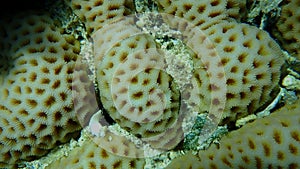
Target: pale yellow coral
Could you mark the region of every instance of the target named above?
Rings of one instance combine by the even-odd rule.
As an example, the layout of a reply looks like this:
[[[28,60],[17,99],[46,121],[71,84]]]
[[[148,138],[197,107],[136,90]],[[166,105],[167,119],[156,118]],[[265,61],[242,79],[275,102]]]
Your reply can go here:
[[[73,149],[70,154],[66,157],[61,158],[47,166],[46,169],[52,169],[66,167],[74,169],[129,169],[133,169],[142,168],[146,164],[145,163],[144,159],[138,158],[122,157],[109,152],[104,149],[100,147],[94,142],[90,140],[87,140],[82,143],[82,146]]]
[[[195,168],[211,169],[240,168],[255,168],[259,169],[266,168],[289,168],[294,169],[299,168],[300,164],[298,159],[300,158],[300,130],[299,126],[300,118],[300,102],[298,99],[297,102],[292,105],[287,105],[280,109],[275,111],[271,115],[255,121],[242,127],[242,128],[232,132],[222,138],[218,145],[212,145],[208,150],[200,150],[196,159],[194,154],[189,153],[172,161],[172,163],[167,167],[171,168],[175,166],[180,166],[184,161],[185,165],[182,169],[189,168],[186,166],[192,166]]]
[[[183,41],[198,55],[194,59],[194,76],[199,86],[199,90],[195,91],[200,99],[198,103],[200,112],[206,111],[210,112],[211,105],[214,107],[219,106],[219,110],[216,109],[214,115],[222,114],[223,123],[227,123],[254,113],[271,102],[278,92],[278,84],[282,68],[285,64],[284,57],[279,45],[272,39],[268,33],[253,26],[236,22],[222,21],[202,31],[192,25],[182,21],[178,18],[176,20],[183,23],[184,27],[178,25],[177,29],[183,33]],[[172,22],[171,17],[166,16],[166,23]],[[225,107],[220,106],[224,101],[226,100]]]
[[[60,34],[61,30],[56,26],[58,26],[47,13],[35,12],[29,12],[25,14],[21,13],[11,17],[14,19],[5,19],[1,20],[4,32],[0,38],[4,47],[0,54],[1,65],[0,104],[0,166],[14,165],[21,160],[31,160],[44,155],[51,149],[62,143],[69,141],[72,138],[79,135],[80,126],[77,120],[76,114],[73,108],[73,100],[71,91],[72,87],[73,69],[79,53],[79,42],[73,36]]]
[[[225,11],[226,11],[226,1],[216,0],[210,1],[212,0],[196,1],[198,0],[186,1],[180,1],[176,0],[178,1],[157,1],[158,4],[162,6],[162,7],[159,11],[159,12],[169,14],[180,17],[185,19],[189,22],[197,26],[201,29],[205,29],[212,25],[221,21],[222,20],[226,19],[227,15]],[[175,25],[179,23],[173,23]]]
[[[177,0],[173,1],[167,0],[156,0],[159,7],[159,12],[173,15],[179,17],[183,18],[187,21],[197,26],[201,29],[206,29],[212,25],[221,22],[219,21],[235,18],[233,19],[240,20],[244,16],[246,12],[245,7],[246,9],[246,1],[244,0],[236,1],[238,0],[205,0],[199,1],[195,0],[187,1],[181,1]]]
[[[271,101],[277,91],[281,67],[284,62],[279,46],[270,37],[266,32],[245,24],[234,22],[232,18],[240,20],[244,9],[245,1],[230,0],[226,1],[215,0],[199,1],[158,1],[160,11],[182,17],[193,24],[189,25],[179,19],[175,21],[167,17],[162,17],[168,22],[172,28],[179,29],[183,36],[181,40],[197,54],[192,56],[194,77],[200,90],[194,93],[184,93],[181,98],[195,98],[194,103],[199,107],[199,111],[210,111],[211,105],[215,113],[208,118],[214,118],[223,112],[223,123],[231,122],[250,114],[254,113]],[[73,9],[85,23],[89,33],[93,33],[97,80],[101,101],[105,109],[115,122],[128,131],[141,138],[155,148],[171,149],[177,145],[182,137],[181,125],[182,117],[178,115],[179,107],[179,93],[173,78],[163,71],[164,54],[159,49],[152,36],[142,34],[135,25],[135,19],[131,19],[129,23],[124,22],[120,17],[126,14],[126,6],[124,1],[80,1],[74,0],[71,5]],[[292,158],[300,156],[294,153],[298,148],[298,132],[292,131],[289,137],[294,140],[293,145],[282,137],[286,128],[292,128],[290,124],[298,123],[292,120],[287,124],[280,122],[283,128],[275,127],[268,128],[266,133],[259,134],[274,137],[274,144],[288,145],[289,152],[272,145],[265,146],[259,143],[259,137],[249,137],[257,133],[246,135],[243,131],[260,130],[253,125],[237,131],[241,135],[245,134],[246,142],[236,141],[240,139],[239,135],[234,132],[222,140],[220,150],[213,146],[206,151],[200,154],[200,160],[195,156],[189,154],[174,162],[169,167],[197,168],[201,166],[214,168],[219,166],[238,167],[240,161],[244,163],[241,167],[248,166],[259,168],[265,166],[270,168],[256,156],[266,153],[266,149],[271,148],[277,152],[271,155],[270,161],[275,159],[284,164],[289,164],[291,168],[298,167],[297,163],[289,163],[287,156],[291,154]],[[84,146],[75,150],[88,155],[81,158],[74,154],[55,163],[56,167],[61,163],[70,166],[86,168],[106,167],[119,168],[124,159],[112,160],[104,164],[93,157],[104,158],[93,152],[100,152],[119,154],[140,157],[140,152],[132,151],[133,147],[121,136],[107,134],[93,140],[106,149],[91,150],[96,145]],[[277,119],[275,115],[254,123],[254,125],[266,127],[265,121]],[[246,151],[255,152],[255,156],[248,156],[244,155]],[[204,34],[198,35],[194,28],[204,30]],[[246,158],[240,158],[233,154],[234,150]],[[134,167],[126,162],[125,167]],[[222,106],[226,99],[226,107]],[[212,154],[218,151],[222,152],[218,154]],[[68,160],[76,162],[70,164]],[[187,163],[177,165],[183,161]],[[237,138],[231,138],[232,134]],[[165,111],[160,111],[161,107]],[[112,159],[116,158],[111,155]],[[197,100],[200,96],[201,100]]]
[[[97,71],[97,77],[100,91],[101,100],[104,104],[104,108],[109,111],[110,116],[123,127],[132,133],[140,137],[144,138],[157,135],[163,132],[177,121],[178,103],[179,96],[171,77],[163,71],[163,60],[162,53],[158,52],[154,43],[150,36],[142,35],[136,35],[123,40],[122,43],[118,43],[109,50],[103,60],[96,65]],[[118,37],[118,32],[114,34]]]
[[[234,21],[232,17],[238,20],[242,19],[237,17],[239,9],[245,8],[245,2],[211,0],[203,1],[157,1],[160,6],[160,12],[174,15],[180,18],[172,19],[172,16],[163,15],[163,19],[173,28],[183,33],[183,41],[198,55],[194,62],[194,76],[197,80],[200,87],[198,95],[200,99],[200,111],[209,111],[210,105],[219,105],[224,102],[224,98],[226,99],[226,105],[224,109],[220,106],[218,114],[224,113],[222,116],[224,124],[253,113],[267,104],[273,99],[278,91],[278,85],[281,69],[284,64],[284,57],[279,45],[264,31],[252,26]],[[202,35],[195,33],[198,28],[203,31]],[[226,90],[224,97],[224,92],[220,92],[220,88]],[[205,47],[204,41],[210,41]],[[221,82],[226,79],[225,83]],[[218,90],[219,92],[213,96]]]
[[[92,0],[88,1],[76,0],[65,0],[69,5],[72,9],[74,13],[78,15],[80,19],[84,22],[87,29],[87,33],[91,34],[101,28],[106,24],[109,24],[110,22],[129,14],[133,13],[133,2],[129,0],[108,0],[110,1],[102,0]]]
[[[263,106],[271,101],[275,96],[278,91],[278,85],[281,69],[284,64],[284,58],[279,46],[268,34],[268,33],[253,26],[232,22],[224,21],[211,27],[204,31],[207,36],[212,42],[220,59],[219,65],[224,68],[224,74],[220,74],[216,76],[210,76],[207,72],[202,69],[196,69],[195,73],[200,85],[199,95],[202,100],[200,106],[202,110],[208,111],[210,103],[213,99],[210,92],[219,89],[215,88],[216,84],[210,83],[211,79],[218,78],[218,76],[225,76],[226,80],[226,105],[224,110],[223,119],[228,122],[253,113]],[[203,67],[210,68],[213,64],[204,62],[205,63],[196,63]]]
[[[300,59],[300,32],[300,13],[299,9],[300,5],[300,1],[298,0],[292,0],[290,1],[286,1],[282,8],[281,14],[278,21],[276,23],[276,29],[273,30],[273,33],[278,40],[279,40],[285,50],[286,49],[292,55]]]
[[[227,9],[226,12],[227,13],[229,17],[236,19],[238,21],[239,21],[244,18],[247,13],[246,4],[246,0],[227,0],[226,9]]]

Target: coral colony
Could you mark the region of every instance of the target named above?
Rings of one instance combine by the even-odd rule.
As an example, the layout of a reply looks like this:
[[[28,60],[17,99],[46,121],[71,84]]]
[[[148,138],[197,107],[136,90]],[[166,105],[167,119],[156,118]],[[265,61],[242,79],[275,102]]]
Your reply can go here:
[[[300,26],[299,0],[270,2],[266,1],[226,0],[152,0],[66,0],[54,3],[46,10],[21,12],[9,17],[4,17],[0,19],[0,147],[0,168],[42,168],[52,169],[61,167],[88,169],[96,168],[107,169],[140,169],[165,168],[192,169],[257,168],[288,168],[295,169],[300,167],[300,104],[299,100],[300,78],[299,72]]]

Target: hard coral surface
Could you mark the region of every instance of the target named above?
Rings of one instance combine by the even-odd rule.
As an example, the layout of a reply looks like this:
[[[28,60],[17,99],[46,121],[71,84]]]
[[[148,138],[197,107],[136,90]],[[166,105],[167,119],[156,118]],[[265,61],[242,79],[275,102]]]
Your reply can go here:
[[[289,1],[284,1],[284,6],[283,4],[281,14],[276,24],[276,29],[272,32],[274,35],[279,41],[284,49],[288,51],[291,55],[296,57],[299,61],[300,59],[300,13],[299,9],[300,5],[300,1],[298,0],[291,0]]]
[[[239,168],[255,168],[259,169],[268,168],[290,168],[294,169],[299,168],[300,164],[298,160],[300,156],[299,152],[300,148],[300,101],[298,100],[297,102],[291,105],[287,105],[272,113],[271,115],[255,121],[242,127],[242,128],[232,132],[222,138],[218,144],[219,145],[213,145],[207,150],[200,150],[195,158],[194,154],[189,153],[172,161],[172,163],[166,168],[177,168],[184,162],[185,166],[181,168],[189,168],[190,165],[194,168],[212,169]]]
[[[285,63],[283,55],[279,45],[270,36],[267,32],[250,25],[238,22],[232,19],[233,12],[245,8],[245,1],[240,2],[213,0],[209,1],[156,1],[161,5],[160,12],[171,14],[184,19],[186,22],[176,21],[169,21],[171,27],[181,31],[185,37],[186,44],[194,49],[198,56],[194,61],[194,67],[195,77],[199,85],[198,95],[200,99],[199,111],[209,111],[211,105],[215,106],[219,105],[214,103],[221,103],[221,95],[217,98],[212,98],[212,93],[220,90],[220,88],[226,88],[226,92],[223,100],[226,99],[226,104],[222,112],[222,124],[236,121],[238,119],[254,113],[260,108],[264,107],[271,102],[278,92],[278,84],[282,68]],[[190,26],[185,23],[187,22],[203,32],[204,36],[198,36],[191,32]],[[210,41],[211,46],[204,48],[203,40]],[[220,84],[222,76],[227,81],[223,86],[216,87]],[[217,66],[213,62],[213,57],[218,57]],[[213,70],[209,73],[208,69],[218,68],[220,70]],[[211,48],[215,52],[206,52]],[[212,76],[212,73],[217,71],[216,76]],[[204,58],[210,58],[206,62]],[[220,72],[221,68],[224,71]]]
[[[0,146],[0,167],[13,166],[22,160],[32,160],[42,156],[58,145],[78,136],[81,128],[75,112],[73,108],[72,87],[73,70],[80,51],[80,46],[78,42],[72,35],[62,34],[58,24],[46,13],[42,12],[27,12],[26,14],[22,13],[1,20],[1,31],[0,74]]]
[[[46,169],[60,168],[63,166],[70,168],[77,169],[83,168],[86,169],[122,169],[134,169],[143,168],[145,164],[145,163],[144,159],[140,158],[134,158],[118,156],[105,150],[97,145],[97,144],[90,140],[86,140],[81,147],[78,147],[72,150],[68,157],[65,157],[58,160],[46,167]]]

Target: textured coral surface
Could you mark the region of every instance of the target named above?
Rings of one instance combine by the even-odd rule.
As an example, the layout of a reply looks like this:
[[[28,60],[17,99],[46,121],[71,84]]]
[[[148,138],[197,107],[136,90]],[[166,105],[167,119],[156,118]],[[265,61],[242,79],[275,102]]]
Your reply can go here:
[[[99,87],[102,92],[101,98],[104,104],[104,107],[110,111],[111,115],[121,126],[128,127],[132,133],[137,134],[143,137],[148,137],[164,131],[166,127],[172,125],[176,118],[176,111],[178,111],[178,106],[179,94],[172,82],[172,78],[162,71],[155,68],[164,62],[157,51],[142,52],[147,46],[152,49],[155,44],[150,40],[143,36],[138,36],[136,37],[131,37],[126,40],[119,46],[110,50],[109,52],[114,53],[114,56],[108,56],[102,61],[97,70],[98,70],[97,78],[99,79]],[[126,56],[128,52],[136,53],[132,56]],[[163,95],[169,92],[169,98],[164,98]],[[164,112],[162,114],[160,109],[166,105]],[[171,99],[174,104],[170,105]],[[174,117],[170,115],[174,113]],[[131,47],[133,44],[135,48]],[[150,69],[144,69],[148,67]]]
[[[228,128],[229,133],[220,140],[215,140],[205,135],[197,136],[212,142],[201,148],[195,147],[197,154],[188,153],[176,159],[170,155],[165,161],[172,161],[168,168],[299,168],[300,134],[299,100],[293,105],[287,105],[268,116],[247,124],[238,130],[235,125],[236,121],[259,116],[261,111],[271,103],[281,89],[280,82],[286,63],[281,47],[266,31],[248,23],[242,23],[248,15],[249,4],[254,1],[222,0],[173,0],[140,1],[126,0],[64,0],[64,4],[69,8],[61,13],[71,12],[70,21],[63,21],[65,25],[43,13],[18,15],[12,19],[1,20],[0,37],[0,167],[14,165],[21,160],[27,161],[43,156],[52,149],[78,135],[83,126],[92,133],[78,147],[74,147],[69,153],[61,152],[64,157],[55,160],[47,168],[145,168],[151,159],[154,164],[160,157],[149,159],[142,158],[154,154],[154,150],[179,150],[178,154],[187,151],[181,143],[194,118],[187,112],[193,112],[194,116],[203,117],[204,121],[201,133],[208,134],[219,126]],[[275,36],[286,50],[297,57],[298,51],[299,1],[284,1]],[[83,50],[87,43],[94,47],[88,51]],[[295,92],[288,91],[291,96],[297,97]],[[91,65],[85,65],[83,60],[88,60]],[[163,167],[153,164],[154,168],[164,168],[167,164]],[[281,95],[285,99],[289,97],[286,93]],[[142,9],[153,13],[141,12]],[[68,34],[70,30],[75,36]]]
[[[192,168],[214,169],[237,168],[256,168],[260,169],[267,168],[288,168],[295,169],[300,167],[299,159],[300,157],[300,102],[299,100],[292,105],[287,105],[271,114],[271,115],[248,124],[240,129],[237,130],[230,133],[221,139],[218,145],[212,145],[208,150],[202,151],[200,150],[197,156],[198,160],[191,154],[187,154],[173,161],[167,168],[177,168],[184,163],[187,165],[182,168],[188,168],[192,165]]]
[[[137,169],[142,168],[146,164],[145,163],[144,159],[138,158],[134,158],[118,156],[105,150],[100,147],[94,142],[90,140],[89,141],[85,141],[81,147],[78,147],[72,150],[68,157],[65,157],[54,162],[50,165],[46,167],[47,169],[62,168],[62,166],[67,166],[68,168],[77,169]]]
[[[91,34],[103,27],[103,25],[107,24],[116,19],[124,16],[133,13],[133,1],[127,0],[112,0],[108,1],[104,0],[91,0],[87,1],[77,0],[65,0],[71,7],[76,14],[82,19],[85,24],[88,33]]]
[[[71,88],[72,90],[72,74],[78,54],[80,50],[78,41],[69,35],[61,35],[60,30],[48,14],[42,13],[22,13],[6,20],[1,20],[1,26],[5,32],[0,38],[3,45],[0,55],[0,68],[1,72],[0,89],[1,94],[0,101],[0,165],[13,164],[21,160],[31,160],[44,155],[51,149],[62,143],[69,141],[72,138],[79,135],[80,126],[73,108]]]
[[[280,16],[276,24],[276,31],[275,28],[273,32],[275,36],[278,40],[279,40],[285,50],[289,51],[291,55],[295,56],[296,57],[300,60],[300,13],[299,9],[300,5],[300,1],[298,0],[291,0],[283,2],[285,3],[282,7],[281,15]]]
[[[210,1],[157,1],[162,6],[160,12],[174,15],[184,19],[189,23],[203,31],[205,36],[198,36],[191,32],[190,26],[180,20],[176,21],[166,21],[173,27],[181,31],[186,38],[186,42],[198,55],[194,62],[195,77],[199,84],[200,111],[208,111],[212,103],[222,99],[218,98],[212,98],[212,93],[220,90],[218,86],[221,82],[220,77],[225,77],[226,83],[222,88],[226,87],[226,105],[222,115],[223,122],[227,123],[253,113],[267,104],[273,99],[278,92],[278,85],[281,69],[284,64],[284,57],[279,45],[270,36],[267,32],[250,25],[238,22],[232,19],[233,11],[237,11],[244,8],[245,3],[242,1],[239,2],[214,0]],[[211,42],[211,47],[203,48],[203,39],[208,38]],[[220,59],[218,64],[214,65],[212,56],[216,56]],[[215,52],[204,52],[210,48],[214,48]],[[223,69],[223,72],[216,70],[209,71],[209,69],[216,69]],[[204,58],[211,58],[206,60]]]
[[[223,21],[211,27],[204,31],[213,42],[215,44],[215,48],[220,58],[220,63],[224,68],[224,72],[226,80],[226,104],[223,116],[227,122],[232,121],[253,113],[265,104],[270,102],[276,95],[278,92],[278,84],[281,72],[281,68],[284,63],[284,58],[279,46],[269,35],[268,33],[257,28],[256,27],[241,23]],[[209,86],[210,77],[205,76],[204,72],[198,71],[200,72],[196,72],[200,82],[200,98],[203,99],[201,106],[202,109],[209,110],[208,106],[211,100],[211,92],[204,92]]]

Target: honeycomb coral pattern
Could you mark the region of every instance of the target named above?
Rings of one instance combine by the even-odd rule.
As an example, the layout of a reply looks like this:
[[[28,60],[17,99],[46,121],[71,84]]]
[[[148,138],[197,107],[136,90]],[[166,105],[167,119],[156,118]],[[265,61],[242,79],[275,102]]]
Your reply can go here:
[[[196,46],[202,45],[203,37],[195,39],[190,32],[195,25],[204,30],[204,34],[213,42],[205,50],[217,49],[208,54],[212,57],[204,56],[198,56],[194,58],[195,72],[194,76],[200,87],[198,95],[201,100],[199,107],[201,112],[209,112],[212,104],[216,112],[209,118],[218,119],[219,113],[223,113],[223,123],[231,122],[254,112],[271,101],[277,92],[281,66],[284,64],[283,55],[275,41],[265,32],[249,25],[226,21],[229,14],[224,10],[231,7],[242,8],[244,3],[237,4],[233,1],[212,1],[205,3],[201,1],[196,3],[176,1],[161,2],[162,12],[170,13],[186,19],[190,13],[199,17],[206,24],[201,24],[195,19],[188,19],[193,25],[188,27],[184,21],[180,26],[180,19],[175,23],[167,17],[163,17],[167,23],[181,31],[184,36],[184,41],[199,53]],[[171,82],[172,79],[156,70],[147,69],[156,66],[149,61],[161,59],[146,59],[151,52],[138,53],[142,49],[156,48],[154,41],[149,37],[145,39],[142,35],[128,36],[132,34],[138,34],[138,30],[134,26],[134,20],[132,23],[114,24],[104,27],[94,34],[93,38],[95,43],[94,47],[98,70],[97,75],[101,99],[105,109],[109,112],[113,119],[124,128],[139,137],[146,138],[156,136],[175,123],[177,118],[176,113],[171,116],[167,112],[178,112],[176,91]],[[218,85],[220,79],[228,79],[223,83],[227,88],[226,96],[222,97],[217,91],[224,87]],[[167,98],[160,96],[151,89],[167,86],[162,93],[167,93]],[[154,119],[161,114],[154,108],[161,106],[171,104],[171,110],[167,106],[161,117]],[[214,56],[220,55],[221,61],[213,60]],[[226,108],[222,108],[221,103],[225,102],[226,97]],[[202,14],[197,14],[199,8],[203,9]],[[147,85],[149,81],[159,83]],[[146,70],[138,72],[142,66]],[[220,67],[224,67],[224,72],[220,71]],[[169,83],[169,85],[164,85],[161,81]],[[169,89],[176,95],[170,94]],[[231,15],[236,10],[232,9]],[[157,96],[152,97],[149,93]],[[168,100],[173,100],[169,104]],[[241,99],[242,103],[238,104]],[[159,80],[161,76],[163,80]]]
[[[300,112],[299,101],[292,106],[288,106],[262,119],[259,119],[252,123],[236,131],[232,132],[226,137],[220,141],[220,147],[212,146],[207,152],[199,152],[200,161],[204,168],[282,168],[290,168],[294,169],[299,168],[300,165],[298,160],[300,156],[299,154],[300,140],[299,123],[300,119],[299,112]]]
[[[115,155],[99,147],[93,141],[89,140],[90,141],[85,141],[81,147],[78,147],[74,149],[73,150],[68,156],[60,159],[47,166],[46,169],[60,168],[63,166],[67,166],[68,168],[77,169],[136,169],[140,168],[139,169],[144,167],[145,163],[144,159],[138,158],[129,158],[118,156]]]
[[[273,33],[278,40],[280,41],[283,48],[287,50],[290,54],[296,57],[300,60],[300,13],[299,9],[300,5],[300,1],[298,0],[293,0],[285,2],[287,3],[283,5],[282,8],[281,14],[278,21],[277,20],[276,27],[278,29],[274,29]]]
[[[161,70],[156,66],[163,62],[161,56],[156,52],[147,51],[144,54],[144,50],[152,48],[156,49],[155,44],[149,36],[137,35],[126,39],[111,49],[103,60],[97,67],[97,78],[98,80],[101,99],[105,108],[109,111],[111,117],[123,127],[132,133],[141,137],[148,137],[156,135],[165,131],[165,129],[171,126],[175,123],[177,118],[179,94],[171,77]],[[157,88],[161,89],[165,95],[167,93],[166,99],[157,89]],[[158,109],[165,106],[165,108],[162,114]],[[150,117],[152,113],[153,118]],[[129,93],[129,99],[127,97]]]
[[[179,17],[186,19],[188,22],[193,24],[201,29],[206,29],[212,25],[216,24],[223,20],[227,19],[232,18],[239,20],[245,15],[245,9],[246,1],[244,0],[239,1],[235,0],[227,0],[229,1],[221,0],[207,0],[197,1],[199,0],[184,1],[174,0],[176,1],[164,0],[158,0],[157,2],[160,7],[159,12],[170,14]]]
[[[141,147],[137,147],[133,142],[129,140],[125,137],[120,135],[117,135],[111,132],[106,130],[105,132],[105,136],[101,137],[94,137],[92,138],[94,142],[95,143],[100,147],[104,149],[105,149],[105,151],[109,152],[115,155],[115,156],[119,156],[129,158],[143,158],[144,156],[144,152],[142,148]]]
[[[71,90],[72,84],[72,74],[75,63],[80,50],[78,42],[71,35],[61,35],[60,30],[48,14],[42,13],[32,13],[28,12],[26,15],[22,13],[10,19],[1,21],[5,32],[0,38],[5,50],[0,52],[1,61],[0,110],[0,167],[5,166],[8,164],[14,164],[22,160],[30,160],[42,156],[57,145],[68,141],[79,134],[80,127],[73,109],[72,96]]]
[[[253,113],[265,104],[270,102],[278,91],[278,84],[280,76],[280,70],[284,63],[284,58],[279,46],[267,33],[255,27],[244,24],[238,24],[234,22],[224,21],[205,30],[204,32],[214,44],[217,53],[220,57],[221,60],[219,64],[224,67],[224,74],[220,74],[215,77],[225,76],[227,89],[226,94],[226,104],[223,116],[225,122],[234,121],[239,118]],[[200,89],[201,93],[199,93],[200,97],[202,100],[200,107],[206,111],[210,108],[208,106],[212,99],[210,95],[210,91],[219,90],[210,82],[211,76],[201,69],[198,69],[195,75],[199,81]],[[212,65],[205,63],[198,63],[204,67],[208,68]]]
[[[226,19],[227,16],[225,10],[226,5],[226,1],[216,0],[212,1],[208,0],[200,1],[192,0],[194,1],[158,1],[158,2],[162,7],[161,11],[160,12],[169,14],[177,16],[185,19],[196,26],[197,26],[201,29],[205,29],[210,26],[221,21],[222,20]]]
[[[4,40],[0,40],[1,61],[11,63],[7,65],[1,65],[0,83],[2,92],[0,108],[1,118],[0,134],[1,132],[0,149],[4,151],[9,147],[15,147],[3,154],[5,160],[9,163],[23,159],[31,159],[35,156],[40,156],[59,143],[68,141],[71,136],[78,134],[79,126],[75,118],[70,89],[74,89],[73,96],[79,96],[81,100],[74,101],[80,111],[80,118],[85,126],[88,122],[92,112],[97,111],[82,103],[94,101],[90,107],[96,107],[96,101],[86,97],[93,88],[85,73],[81,72],[74,78],[73,73],[79,50],[79,45],[73,37],[66,35],[61,35],[50,19],[33,18],[26,20],[25,26],[14,24],[11,30],[17,30],[15,35],[8,35],[2,32],[11,32],[6,30],[0,32]],[[201,96],[200,111],[208,111],[211,104],[216,105],[221,104],[219,98],[213,98],[211,93],[218,90],[219,86],[211,81],[211,77],[216,74],[221,78],[226,76],[228,89],[226,96],[227,102],[223,121],[232,121],[252,113],[271,100],[276,92],[279,79],[280,69],[283,63],[282,54],[277,44],[263,31],[245,24],[224,21],[235,19],[240,20],[243,16],[245,1],[230,0],[226,1],[215,0],[199,1],[167,1],[158,1],[161,11],[184,18],[204,31],[215,44],[207,48],[216,48],[217,53],[209,53],[210,58],[221,55],[221,61],[213,63],[225,69],[225,74],[213,70],[212,62],[201,62],[199,58],[194,58],[196,68],[194,74],[201,89],[197,95]],[[98,86],[102,103],[113,120],[132,133],[153,145],[160,148],[176,140],[168,149],[174,147],[182,137],[181,126],[176,124],[182,120],[178,114],[180,95],[171,76],[160,70],[163,55],[158,49],[151,36],[143,35],[129,36],[128,32],[122,32],[122,28],[129,26],[125,24],[120,27],[114,27],[121,34],[117,35],[103,32],[94,36]],[[275,115],[256,122],[255,125],[262,127],[266,126],[267,130],[260,132],[253,138],[245,133],[246,141],[237,141],[242,134],[237,135],[233,132],[223,140],[221,147],[213,146],[202,157],[202,153],[197,157],[189,154],[174,162],[177,168],[197,168],[202,165],[217,168],[221,166],[245,168],[251,167],[262,168],[282,167],[297,168],[299,164],[288,160],[298,158],[299,136],[299,128],[293,128],[294,124],[299,125],[299,119],[288,119],[270,125],[269,120],[278,120]],[[77,148],[67,157],[59,160],[49,167],[58,168],[62,165],[74,168],[141,168],[145,165],[142,159],[130,159],[114,156],[119,152],[127,157],[129,153],[137,153],[128,149],[128,143],[121,139],[116,142],[106,144],[111,152],[98,147],[91,141],[86,141],[82,147]],[[84,22],[90,36],[107,24],[117,20],[122,16],[133,13],[133,6],[132,1],[74,0],[66,0],[74,11]],[[195,46],[199,45],[191,39],[186,39],[187,44]],[[260,145],[257,135],[268,138]],[[266,162],[259,158],[263,154],[269,158]],[[261,129],[250,125],[248,131]],[[213,156],[213,152],[222,151],[226,153]],[[162,132],[164,136],[170,134],[170,139],[161,138]],[[125,149],[119,149],[118,143],[125,145]],[[171,26],[184,28],[176,22]],[[235,156],[231,151],[241,154],[241,158]],[[230,147],[233,142],[237,144],[237,149]],[[21,135],[15,134],[16,130],[23,131]],[[295,112],[289,113],[291,116],[298,117]],[[41,20],[41,26],[34,27]],[[108,141],[115,136],[108,135]],[[276,164],[267,162],[277,160]],[[165,108],[163,112],[159,111],[161,107]],[[272,144],[267,145],[272,138]],[[281,115],[279,119],[286,119]],[[242,166],[238,166],[242,159]],[[28,97],[23,96],[24,91]],[[62,54],[61,58],[55,57]],[[28,127],[31,134],[27,132]]]
[[[172,160],[172,162],[164,169],[194,169],[199,168],[199,167],[201,164],[198,159],[197,156],[193,155],[191,152],[187,152],[187,153]]]
[[[300,158],[300,130],[299,126],[300,118],[300,102],[299,100],[292,105],[287,105],[280,109],[274,112],[269,116],[257,120],[237,130],[230,133],[226,136],[222,138],[218,145],[213,145],[207,150],[200,150],[198,153],[198,162],[193,154],[189,153],[172,161],[168,168],[176,167],[185,163],[186,166],[192,166],[201,169],[209,169],[250,168],[262,169],[265,168],[289,168],[294,169],[299,168],[300,164],[298,159]],[[185,169],[189,167],[181,167]]]
[[[226,11],[229,17],[233,18],[238,21],[240,21],[245,17],[247,13],[245,12],[247,12],[246,5],[246,0],[227,0],[226,9]]]
[[[164,72],[165,67],[164,62],[163,52],[157,49],[156,45],[152,37],[144,34],[135,26],[134,17],[128,17],[105,26],[93,34],[95,60],[96,64],[98,85],[100,91],[100,96],[104,107],[115,121],[123,128],[150,144],[154,148],[170,149],[177,145],[183,137],[180,124],[182,120],[178,120],[179,102],[179,92],[171,76]]]
[[[129,0],[112,0],[108,1],[104,0],[92,0],[88,1],[76,0],[65,0],[67,4],[71,7],[74,13],[78,15],[80,19],[84,22],[87,29],[87,33],[91,34],[103,27],[103,25],[107,24],[112,21],[122,17],[129,14],[133,13],[133,2]]]
[[[236,22],[242,18],[235,17],[238,11],[245,8],[245,1],[229,1],[209,0],[207,1],[157,1],[160,6],[160,12],[174,15],[184,19],[193,24],[194,26],[178,21],[170,21],[169,17],[164,17],[164,20],[169,23],[171,27],[181,31],[185,37],[183,40],[198,53],[202,53],[201,50],[197,51],[202,41],[207,38],[214,44],[210,47],[217,50],[212,54],[221,58],[219,66],[212,65],[215,63],[203,61],[206,56],[200,56],[195,61],[195,77],[198,81],[200,88],[198,93],[201,100],[200,105],[200,111],[209,111],[210,104],[219,105],[220,99],[211,98],[212,93],[217,91],[221,88],[216,87],[218,83],[211,83],[210,80],[222,77],[226,78],[226,85],[227,89],[226,98],[226,105],[224,110],[222,123],[227,123],[253,113],[271,101],[275,96],[278,91],[278,85],[281,67],[284,65],[284,58],[279,46],[269,35],[268,33],[253,26]],[[191,31],[195,26],[203,31],[206,37],[202,37],[197,40]],[[214,76],[208,70],[212,67],[224,67],[224,72],[221,72]]]
[[[140,32],[140,30],[135,26],[134,25],[134,20],[132,17],[122,18],[118,19],[110,24],[106,25],[105,25],[92,36],[94,44],[93,43],[94,51],[95,60],[95,64],[99,64],[103,59],[104,56],[108,55],[112,56],[114,55],[114,51],[110,51],[112,52],[110,53],[107,52],[112,49],[111,48],[119,43],[123,40],[128,38],[133,35],[141,33]]]

